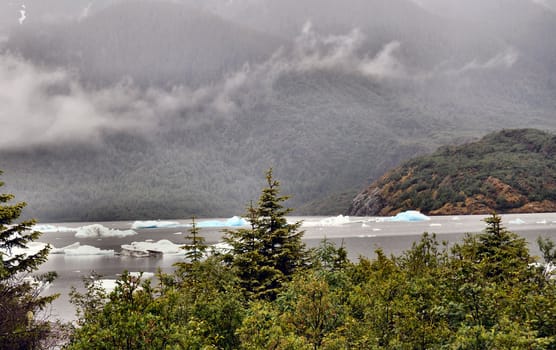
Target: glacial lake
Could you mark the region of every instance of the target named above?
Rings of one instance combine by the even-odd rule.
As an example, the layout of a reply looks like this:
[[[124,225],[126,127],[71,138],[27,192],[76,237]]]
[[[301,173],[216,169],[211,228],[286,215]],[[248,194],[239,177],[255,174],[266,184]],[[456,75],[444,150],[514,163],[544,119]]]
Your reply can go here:
[[[83,276],[88,276],[94,271],[107,280],[115,280],[125,270],[132,272],[155,272],[159,269],[167,272],[173,270],[173,264],[183,260],[183,255],[170,252],[161,256],[145,257],[136,257],[120,255],[123,246],[150,244],[156,247],[157,242],[161,241],[166,244],[183,245],[189,229],[190,220],[150,221],[85,222],[41,224],[36,227],[44,232],[38,241],[48,243],[57,248],[68,247],[67,251],[56,254],[50,254],[48,261],[41,266],[39,272],[54,271],[58,272],[58,277],[45,292],[46,294],[61,293],[60,297],[53,303],[52,316],[66,320],[74,319],[74,308],[69,302],[68,294],[73,286],[81,289]],[[465,233],[481,233],[485,227],[484,219],[487,215],[472,215],[470,216],[434,216],[420,222],[392,221],[387,218],[365,217],[291,217],[290,221],[303,221],[304,241],[307,247],[315,247],[325,238],[339,245],[344,244],[351,260],[356,261],[361,256],[373,258],[375,249],[381,248],[385,253],[397,255],[410,248],[413,242],[417,241],[424,232],[436,233],[439,241],[446,241],[450,244],[460,241]],[[544,236],[556,240],[556,213],[544,213],[540,214],[514,214],[502,215],[504,227],[526,238],[532,255],[540,255],[536,242],[537,237]],[[200,228],[200,233],[208,244],[216,244],[222,241],[223,229],[235,229],[239,227],[224,227],[226,223],[237,222],[237,218],[231,219],[197,219],[201,227],[205,222],[209,226]],[[95,225],[95,229],[89,237],[78,229]],[[101,236],[97,233],[112,235],[112,237]],[[134,235],[129,232],[133,228]],[[128,231],[120,236],[117,234]]]

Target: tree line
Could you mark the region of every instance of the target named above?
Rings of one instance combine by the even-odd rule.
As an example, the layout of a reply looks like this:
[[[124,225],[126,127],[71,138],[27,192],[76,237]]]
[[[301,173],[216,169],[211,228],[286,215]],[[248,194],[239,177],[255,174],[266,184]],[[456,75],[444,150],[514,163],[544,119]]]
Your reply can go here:
[[[25,315],[27,310],[33,312],[51,301],[22,292],[34,303],[25,304],[15,297],[0,300],[1,308],[13,308],[16,304],[22,311],[10,329],[2,319],[1,349],[41,349],[50,345],[46,340],[56,336],[62,337],[59,344],[67,349],[556,349],[556,285],[548,268],[556,257],[556,250],[551,239],[539,238],[539,244],[546,264],[539,264],[530,254],[524,239],[505,229],[498,214],[485,218],[486,228],[482,233],[469,234],[451,247],[427,232],[406,251],[398,256],[389,256],[377,249],[375,259],[359,258],[358,262],[348,261],[346,249],[324,239],[317,248],[307,249],[303,244],[300,223],[290,223],[285,219],[290,209],[283,205],[287,197],[280,194],[280,184],[269,169],[266,175],[266,185],[256,203],[250,204],[245,215],[250,226],[226,232],[227,249],[211,252],[194,222],[184,245],[187,254],[171,273],[159,272],[153,282],[124,272],[113,292],[104,291],[94,276],[84,279],[85,292],[72,291],[71,299],[76,308],[77,320],[72,326],[58,327],[50,321],[40,322]],[[4,258],[1,288],[6,289],[14,275],[7,274],[11,265],[14,273],[33,270],[47,257],[42,253],[35,257],[18,257],[26,263],[14,264]],[[5,205],[0,213],[2,218],[2,245],[10,244],[8,230],[26,225],[12,226],[8,218],[16,219],[21,208]],[[37,238],[20,229],[18,237],[27,237],[25,243]],[[38,327],[43,332],[31,332]],[[18,272],[13,266],[22,266]]]

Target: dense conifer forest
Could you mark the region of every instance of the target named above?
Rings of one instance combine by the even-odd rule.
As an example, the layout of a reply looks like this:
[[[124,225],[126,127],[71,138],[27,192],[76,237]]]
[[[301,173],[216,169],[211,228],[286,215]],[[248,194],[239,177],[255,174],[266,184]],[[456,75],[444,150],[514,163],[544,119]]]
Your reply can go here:
[[[307,249],[301,242],[303,232],[299,230],[299,223],[289,224],[283,216],[291,210],[283,205],[287,197],[280,194],[280,185],[270,170],[258,201],[247,209],[250,227],[227,231],[228,249],[210,252],[202,237],[202,232],[194,224],[183,245],[187,251],[184,262],[176,263],[174,273],[159,273],[154,281],[124,272],[115,289],[107,293],[97,282],[98,276],[93,275],[84,279],[85,291],[72,291],[71,298],[77,310],[77,321],[70,325],[32,319],[33,312],[52,301],[52,297],[37,297],[30,283],[14,280],[15,264],[5,258],[0,283],[2,290],[15,290],[22,294],[0,299],[2,311],[25,306],[31,313],[22,311],[19,318],[7,318],[11,313],[2,312],[1,348],[44,349],[62,345],[66,349],[556,349],[556,282],[551,272],[556,255],[554,244],[549,238],[539,238],[543,259],[530,256],[525,240],[505,229],[500,217],[494,214],[485,219],[486,227],[483,232],[469,234],[451,246],[438,241],[434,234],[424,233],[419,240],[399,256],[388,256],[378,249],[375,259],[360,258],[349,262],[345,249],[324,239],[317,248]],[[19,217],[21,206],[2,205],[6,225]],[[31,260],[18,257],[27,271],[33,271],[44,258],[42,253]],[[6,239],[11,229],[2,225],[3,248],[15,243]],[[38,237],[34,234],[19,242],[23,244]],[[28,222],[14,227],[21,231]]]

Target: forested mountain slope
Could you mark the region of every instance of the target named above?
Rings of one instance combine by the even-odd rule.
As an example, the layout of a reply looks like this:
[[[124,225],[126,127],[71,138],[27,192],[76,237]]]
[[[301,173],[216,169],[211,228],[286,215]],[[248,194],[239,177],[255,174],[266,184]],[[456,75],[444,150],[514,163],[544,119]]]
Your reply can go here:
[[[497,20],[457,18],[410,0],[286,1],[253,0],[223,1],[79,1],[56,0],[51,8],[30,0],[26,6],[26,19],[19,25],[17,8],[9,7],[12,17],[5,21],[0,18],[0,67],[0,164],[8,189],[30,204],[27,214],[46,220],[120,219],[146,217],[224,216],[241,214],[260,186],[261,174],[272,165],[286,192],[294,195],[290,205],[305,214],[331,213],[349,205],[350,195],[406,159],[435,150],[439,146],[474,139],[497,129],[529,127],[556,131],[556,44],[548,38],[553,37],[556,14],[529,1],[513,1],[497,12]],[[508,26],[516,16],[524,25],[510,32]]]
[[[516,129],[497,132],[487,135],[479,141],[459,146],[444,146],[431,155],[415,158],[390,171],[354,198],[348,214],[355,215],[391,215],[404,210],[417,209],[425,213],[434,215],[485,214],[496,212],[539,212],[556,210],[556,135],[532,129]]]

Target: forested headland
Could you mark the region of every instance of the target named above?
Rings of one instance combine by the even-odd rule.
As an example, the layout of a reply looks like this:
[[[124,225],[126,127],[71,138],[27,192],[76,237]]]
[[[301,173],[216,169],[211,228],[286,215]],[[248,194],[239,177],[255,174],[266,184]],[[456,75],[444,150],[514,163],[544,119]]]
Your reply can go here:
[[[500,213],[527,213],[556,211],[556,135],[536,129],[512,129],[494,132],[475,142],[458,145],[442,147],[432,154],[414,158],[388,172],[355,197],[348,212],[351,215],[393,215],[401,211],[416,209],[431,215],[486,214],[496,211]]]

